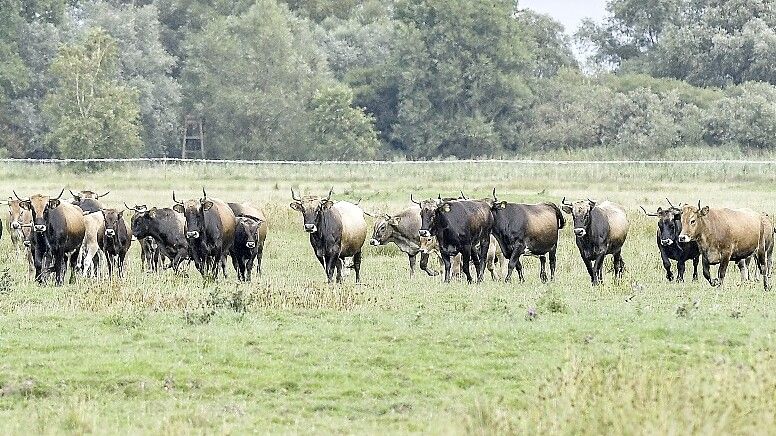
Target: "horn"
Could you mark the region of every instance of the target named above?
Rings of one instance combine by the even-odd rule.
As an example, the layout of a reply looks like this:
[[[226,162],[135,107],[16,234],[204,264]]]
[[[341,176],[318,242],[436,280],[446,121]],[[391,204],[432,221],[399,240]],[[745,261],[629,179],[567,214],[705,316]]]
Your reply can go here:
[[[330,198],[333,192],[333,186],[332,186],[326,198],[327,201],[331,199]]]
[[[362,198],[359,198],[358,201],[357,200],[354,204],[358,206],[362,200]]]
[[[97,199],[101,198],[102,197],[106,196],[112,191],[108,191],[103,194],[99,195],[97,195]]]
[[[12,190],[13,193],[16,198],[20,201],[26,201],[24,200],[18,196],[18,194],[14,191],[16,190]]]
[[[442,200],[441,194],[438,194],[438,200]]]
[[[131,210],[135,210],[135,209],[130,207],[125,203],[127,202],[122,203],[124,204],[126,209]]]
[[[75,198],[77,199],[80,198],[80,195],[75,193],[71,190],[69,190],[70,194]]]
[[[647,212],[647,210],[642,206],[639,207],[642,209],[646,216],[650,216],[655,217],[659,215],[656,213],[651,213]]]
[[[571,206],[572,204],[571,202],[567,202],[565,196],[564,196],[562,200],[561,204]]]
[[[701,208],[701,200],[698,200],[698,209],[700,212]]]
[[[60,199],[63,194],[65,189],[63,188],[60,193],[55,199],[57,200]]]
[[[587,198],[588,202],[592,203],[596,203],[596,201],[589,198]]]
[[[493,195],[494,202],[497,201],[496,193],[496,189],[494,186],[492,193],[492,197]]]
[[[467,198],[462,190],[460,191],[462,199],[467,200]]]
[[[415,203],[413,204],[421,205],[421,202],[415,201],[413,197],[413,195],[411,192],[411,202]]]
[[[668,203],[671,208],[676,208],[670,201],[667,196],[666,199]]]
[[[177,204],[181,204],[182,206],[183,202],[179,201],[176,199],[174,191],[172,193],[173,201]]]
[[[295,201],[301,201],[301,198],[298,198],[295,194],[293,188],[294,187],[291,187],[291,191],[292,199]]]
[[[363,213],[367,216],[374,218],[376,215],[371,213],[367,211],[363,211]]]
[[[206,200],[207,196],[207,195],[205,191],[205,189],[203,186],[202,190],[203,194],[203,198],[205,198]]]

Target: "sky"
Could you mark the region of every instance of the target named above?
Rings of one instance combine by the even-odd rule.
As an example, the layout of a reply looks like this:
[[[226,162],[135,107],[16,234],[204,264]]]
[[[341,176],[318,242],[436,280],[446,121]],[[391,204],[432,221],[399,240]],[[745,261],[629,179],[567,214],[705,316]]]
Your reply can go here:
[[[596,21],[601,21],[605,14],[605,10],[606,0],[519,0],[518,4],[520,8],[529,8],[539,12],[547,14],[563,24],[567,34],[573,35],[584,18],[590,18]]]

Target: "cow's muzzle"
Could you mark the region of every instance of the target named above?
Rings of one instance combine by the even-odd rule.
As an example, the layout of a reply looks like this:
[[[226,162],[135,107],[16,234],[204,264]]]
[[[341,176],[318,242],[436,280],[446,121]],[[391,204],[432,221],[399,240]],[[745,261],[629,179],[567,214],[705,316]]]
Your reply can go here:
[[[578,237],[584,237],[586,234],[586,229],[582,228],[576,228],[573,230],[575,235]]]
[[[256,243],[254,241],[250,241],[246,243],[246,247],[250,249],[252,249],[256,247]]]
[[[317,228],[315,224],[305,224],[304,226],[304,230],[309,233],[313,233],[317,231]]]
[[[24,246],[26,247],[30,247],[31,245],[31,241],[27,240],[26,239],[23,243]]]
[[[673,240],[671,239],[661,239],[661,245],[665,246],[669,246],[673,244]]]
[[[42,233],[46,231],[47,230],[47,226],[45,225],[34,225],[34,231],[38,233]]]
[[[419,230],[419,236],[422,237],[430,237],[431,235],[430,231],[428,230]]]
[[[105,234],[106,236],[111,237],[115,236],[116,233],[114,229],[106,229]]]
[[[186,237],[195,239],[199,238],[200,234],[198,231],[187,231],[186,233]]]
[[[379,246],[381,242],[374,238],[373,237],[370,241],[370,245],[375,246]]]
[[[678,238],[678,242],[686,243],[691,241],[691,239],[689,236],[685,235],[680,235]]]
[[[12,223],[11,221],[11,228],[15,230],[17,230],[21,228],[21,224],[17,221],[13,221]]]

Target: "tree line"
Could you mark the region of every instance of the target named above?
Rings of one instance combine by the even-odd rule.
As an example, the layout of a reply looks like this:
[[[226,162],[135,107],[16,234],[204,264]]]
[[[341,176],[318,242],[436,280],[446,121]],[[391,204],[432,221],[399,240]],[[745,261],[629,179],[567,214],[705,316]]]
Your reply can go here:
[[[552,18],[524,9],[513,0],[0,0],[0,153],[7,157],[97,157],[180,156],[184,115],[192,115],[203,120],[208,158],[273,159],[371,159],[512,156],[551,151],[598,150],[630,156],[656,156],[684,147],[726,147],[748,151],[772,150],[776,122],[776,11],[768,0],[609,0],[607,18],[602,23],[585,22],[572,40]],[[589,57],[580,65],[573,54],[573,43],[581,43]]]

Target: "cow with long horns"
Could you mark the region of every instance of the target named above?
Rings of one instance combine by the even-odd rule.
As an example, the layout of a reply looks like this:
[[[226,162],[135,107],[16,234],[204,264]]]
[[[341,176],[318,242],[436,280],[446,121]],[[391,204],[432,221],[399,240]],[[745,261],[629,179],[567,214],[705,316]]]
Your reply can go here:
[[[103,204],[98,200],[101,198],[108,195],[111,191],[108,191],[103,194],[99,194],[93,191],[85,190],[77,192],[69,191],[73,198],[71,203],[77,206],[87,213],[97,212],[103,209]]]
[[[421,240],[419,233],[421,223],[420,208],[413,206],[393,215],[385,214],[376,218],[370,245],[379,246],[393,243],[408,256],[410,271],[410,277],[414,276],[416,257],[420,252],[420,268],[431,276],[435,276],[439,273],[429,268],[429,253],[421,250]]]
[[[494,218],[493,233],[500,246],[505,257],[509,259],[507,274],[505,280],[510,281],[513,270],[517,269],[519,280],[524,281],[523,269],[520,260],[521,255],[529,255],[538,256],[540,260],[540,278],[543,282],[547,282],[546,263],[549,257],[550,279],[554,279],[556,268],[556,254],[559,230],[565,226],[565,220],[561,211],[556,204],[549,202],[538,204],[529,204],[509,203],[505,201],[499,201],[493,188],[493,203],[491,209]]]
[[[748,209],[711,208],[707,206],[701,207],[700,200],[697,206],[685,205],[682,209],[681,223],[682,229],[678,239],[685,243],[697,241],[702,256],[703,274],[711,286],[722,286],[728,265],[730,261],[738,262],[740,267],[747,257],[754,255],[759,271],[763,277],[763,286],[766,291],[770,289],[770,277],[774,239],[774,226],[768,215]],[[710,265],[719,265],[717,277],[711,278]]]
[[[291,192],[293,202],[289,204],[292,209],[301,213],[303,218],[303,228],[309,235],[311,245],[317,258],[325,271],[329,284],[334,281],[335,270],[337,283],[342,283],[342,260],[347,257],[352,257],[356,283],[360,282],[360,272],[362,256],[362,248],[366,237],[367,227],[363,211],[358,205],[345,201],[334,202],[331,198],[333,187],[326,197],[310,196],[298,197],[292,187]]]
[[[174,210],[184,215],[186,222],[186,236],[188,240],[191,254],[197,268],[203,277],[211,277],[217,280],[219,268],[223,270],[223,274],[226,275],[225,265],[227,256],[234,241],[236,222],[235,215],[226,203],[216,198],[209,198],[203,187],[203,196],[200,200],[192,199],[183,202],[176,199],[173,191]]]
[[[646,216],[658,218],[657,224],[656,241],[661,257],[662,263],[666,273],[666,280],[671,281],[675,280],[672,271],[671,259],[677,262],[677,274],[676,279],[679,283],[684,281],[685,265],[686,261],[692,260],[693,266],[693,281],[698,280],[698,267],[700,252],[697,242],[693,241],[680,243],[679,238],[682,228],[681,220],[682,210],[676,207],[666,198],[670,207],[664,210],[661,206],[653,213],[648,212],[645,208],[641,207]]]
[[[562,203],[562,210],[566,213],[572,215],[574,226],[573,230],[581,257],[590,276],[593,285],[601,284],[603,277],[602,272],[604,259],[608,255],[612,255],[614,260],[614,274],[616,279],[621,278],[624,270],[624,263],[621,252],[624,243],[629,229],[629,224],[624,209],[619,205],[609,201],[597,202],[589,199],[572,202],[567,202],[564,196]]]
[[[35,270],[36,280],[42,284],[45,278],[47,258],[51,258],[55,275],[55,282],[58,287],[63,284],[67,267],[68,259],[71,267],[71,281],[74,280],[75,268],[78,261],[79,249],[84,238],[85,228],[83,213],[77,206],[60,201],[64,188],[56,198],[38,194],[23,200],[14,192],[22,208],[31,212],[32,220],[31,248]]]

